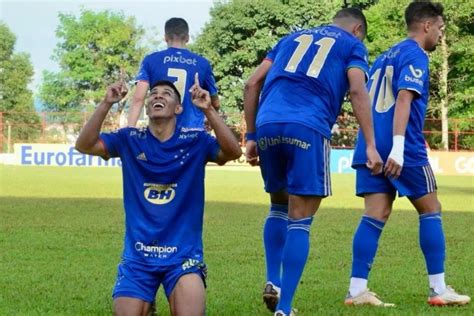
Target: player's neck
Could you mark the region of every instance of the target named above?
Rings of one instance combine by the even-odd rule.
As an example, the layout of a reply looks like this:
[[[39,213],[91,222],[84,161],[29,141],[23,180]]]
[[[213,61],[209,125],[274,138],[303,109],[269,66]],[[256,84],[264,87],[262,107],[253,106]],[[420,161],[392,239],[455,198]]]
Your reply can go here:
[[[416,32],[409,32],[407,37],[415,41],[420,47],[421,48],[426,51],[425,45],[425,41],[423,36],[421,36]]]
[[[180,41],[168,41],[167,44],[168,48],[178,48],[183,49],[181,48],[186,48],[186,42]]]
[[[160,142],[164,142],[168,140],[174,135],[176,127],[176,118],[172,119],[160,119],[150,120],[149,125],[149,129],[152,135],[157,138]]]

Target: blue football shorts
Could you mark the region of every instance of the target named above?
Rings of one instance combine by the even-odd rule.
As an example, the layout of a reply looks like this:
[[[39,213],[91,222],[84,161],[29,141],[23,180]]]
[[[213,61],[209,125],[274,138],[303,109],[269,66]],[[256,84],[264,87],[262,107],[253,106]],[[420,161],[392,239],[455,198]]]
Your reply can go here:
[[[127,297],[136,298],[151,303],[155,301],[156,294],[161,284],[163,284],[165,293],[168,298],[171,294],[180,277],[186,274],[192,273],[196,273],[201,276],[205,287],[205,282],[207,269],[204,263],[194,259],[189,259],[180,264],[176,264],[168,266],[150,266],[135,262],[124,260],[118,265],[118,270],[117,277],[112,296],[114,300],[119,297]]]
[[[290,194],[297,195],[308,195],[325,197],[331,195],[330,164],[330,141],[314,130],[299,124],[291,123],[273,123],[263,125],[257,128],[257,140],[261,171],[265,186],[266,192],[271,193],[279,192],[285,190]]]
[[[398,192],[399,197],[407,196],[409,199],[414,200],[420,198],[429,193],[435,192],[437,188],[436,181],[430,165],[414,167],[403,167],[400,177],[397,179],[386,177],[382,174],[376,175],[371,175],[369,169],[365,166],[360,165],[356,167],[356,196],[363,196],[370,193],[386,193],[394,195]]]

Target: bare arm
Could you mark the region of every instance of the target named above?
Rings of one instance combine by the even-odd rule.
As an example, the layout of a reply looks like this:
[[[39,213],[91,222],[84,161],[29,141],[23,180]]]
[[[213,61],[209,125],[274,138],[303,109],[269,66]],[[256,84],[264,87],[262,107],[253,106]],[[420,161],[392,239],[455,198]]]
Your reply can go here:
[[[136,85],[134,94],[132,100],[128,117],[128,126],[135,127],[143,107],[146,95],[150,84],[146,81],[139,81]]]
[[[236,138],[228,127],[221,118],[215,108],[211,104],[211,98],[209,92],[203,89],[199,85],[198,74],[195,75],[195,83],[191,88],[191,94],[192,102],[203,112],[214,131],[218,142],[220,146],[220,150],[215,161],[220,165],[224,165],[227,161],[237,159],[243,154]]]
[[[264,60],[257,68],[247,81],[245,85],[243,101],[247,132],[247,135],[254,135],[251,137],[255,137],[256,128],[255,124],[258,105],[260,93],[265,80],[266,76],[272,65],[271,60]],[[256,139],[247,139],[246,144],[246,159],[252,166],[258,165],[258,156]]]
[[[350,87],[349,94],[350,92],[350,98],[354,113],[356,117],[367,145],[366,150],[368,160],[367,163],[367,167],[372,170],[373,175],[382,172],[383,163],[376,149],[374,133],[372,119],[370,102],[370,98],[365,86],[365,74],[360,68],[350,68],[347,73]]]
[[[98,106],[92,116],[83,127],[76,141],[75,146],[76,150],[83,153],[93,155],[105,157],[107,156],[107,152],[103,144],[99,139],[100,130],[103,122],[106,116],[113,104],[123,99],[127,92],[125,85],[120,82],[112,85],[107,88],[107,92],[102,102]]]
[[[403,167],[404,151],[404,138],[411,110],[411,103],[414,98],[414,92],[407,90],[400,90],[396,99],[393,123],[393,143],[392,148],[385,166],[385,175],[398,178]]]
[[[213,95],[215,96],[211,96],[211,103],[213,108],[217,111],[220,109],[220,101],[218,95]]]

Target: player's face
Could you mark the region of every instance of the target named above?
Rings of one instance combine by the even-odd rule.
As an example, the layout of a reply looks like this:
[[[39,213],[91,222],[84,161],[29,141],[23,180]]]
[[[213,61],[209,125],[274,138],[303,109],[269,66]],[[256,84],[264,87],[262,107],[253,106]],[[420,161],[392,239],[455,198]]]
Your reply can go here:
[[[169,118],[173,117],[181,112],[182,108],[178,99],[177,95],[171,87],[164,85],[153,87],[153,89],[150,92],[147,103],[147,114],[150,119],[163,118]]]
[[[433,51],[437,48],[436,47],[441,40],[444,30],[445,25],[442,17],[439,16],[437,17],[426,22],[425,21],[426,39],[426,49],[429,51]]]

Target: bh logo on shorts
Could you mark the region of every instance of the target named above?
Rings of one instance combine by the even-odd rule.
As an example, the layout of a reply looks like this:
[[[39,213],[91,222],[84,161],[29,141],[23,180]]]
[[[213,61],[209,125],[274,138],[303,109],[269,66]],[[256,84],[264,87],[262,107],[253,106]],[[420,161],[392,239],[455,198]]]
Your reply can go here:
[[[147,201],[153,204],[159,205],[166,204],[172,201],[176,194],[175,188],[177,187],[177,184],[159,184],[145,183],[144,185],[145,187],[144,196]]]

